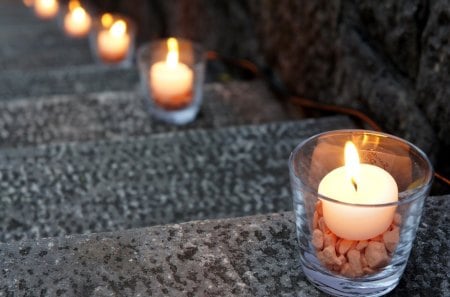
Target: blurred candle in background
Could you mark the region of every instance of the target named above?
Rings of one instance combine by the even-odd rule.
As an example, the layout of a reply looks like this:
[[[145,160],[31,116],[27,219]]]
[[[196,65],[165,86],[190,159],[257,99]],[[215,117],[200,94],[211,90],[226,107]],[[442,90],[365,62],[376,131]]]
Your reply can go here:
[[[99,31],[97,39],[97,45],[100,57],[106,62],[113,63],[119,62],[127,57],[131,42],[130,36],[127,30],[127,24],[125,20],[121,19],[114,20],[111,14],[106,13],[102,16],[101,21],[102,29]]]
[[[192,100],[193,71],[190,67],[183,63],[179,62],[179,54],[178,43],[175,38],[169,38],[167,41],[168,52],[165,61],[158,62],[152,65],[150,72],[150,84],[154,99],[157,103],[163,107],[172,108],[181,107],[189,104]]]
[[[59,9],[59,4],[57,0],[35,0],[34,3],[34,9],[36,16],[42,19],[47,20],[54,18],[58,13]]]
[[[76,0],[71,0],[68,6],[68,10],[64,18],[64,27],[65,31],[69,36],[74,37],[82,37],[86,36],[89,32],[91,28],[92,21],[90,16],[82,6],[80,2]]]

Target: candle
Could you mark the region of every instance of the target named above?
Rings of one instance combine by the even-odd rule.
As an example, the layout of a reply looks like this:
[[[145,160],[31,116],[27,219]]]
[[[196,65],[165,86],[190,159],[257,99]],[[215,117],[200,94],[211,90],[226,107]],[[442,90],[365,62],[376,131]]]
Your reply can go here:
[[[174,38],[167,39],[168,53],[165,61],[161,61],[154,64],[150,70],[150,84],[153,96],[156,102],[163,107],[169,108],[180,108],[190,103],[192,99],[193,71],[185,64],[178,61],[179,60],[178,41]]]
[[[353,206],[349,204],[384,204],[398,201],[398,188],[394,179],[388,172],[381,168],[370,164],[360,164],[357,150],[352,142],[347,142],[345,148],[345,166],[337,168],[328,173],[320,182],[318,190],[319,194],[338,201],[349,203],[346,205],[323,200],[322,199],[323,215],[325,222],[329,229],[339,237],[350,240],[364,240],[372,238],[385,232],[392,223],[396,207],[395,206],[383,207],[372,206],[368,207]]]
[[[129,49],[131,43],[131,39],[127,31],[127,24],[124,20],[120,19],[114,21],[110,14],[104,14],[101,19],[101,21],[103,28],[98,34],[97,41],[97,45],[100,57],[106,62],[112,63],[116,63],[121,61],[127,57]]]
[[[34,5],[34,9],[35,13],[39,18],[44,19],[50,19],[54,18],[57,14],[59,9],[59,4],[57,0],[35,0]]]
[[[84,37],[89,33],[91,26],[92,21],[90,16],[81,5],[77,0],[71,0],[69,3],[69,9],[68,13],[64,16],[64,27],[66,32],[69,36],[76,37]]]

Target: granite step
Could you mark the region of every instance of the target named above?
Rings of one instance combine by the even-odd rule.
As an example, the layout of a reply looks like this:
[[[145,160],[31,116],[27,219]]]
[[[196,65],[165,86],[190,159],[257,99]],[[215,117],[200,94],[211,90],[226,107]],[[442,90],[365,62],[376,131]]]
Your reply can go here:
[[[8,241],[118,230],[199,219],[231,217],[288,210],[292,209],[287,166],[287,160],[292,149],[301,141],[315,134],[329,130],[355,127],[347,117],[330,117],[325,118],[205,130],[196,130],[174,133],[161,134],[139,139],[112,142],[110,141],[42,146],[25,149],[2,150],[0,156],[0,242]]]
[[[324,296],[307,281],[299,266],[299,251],[295,233],[294,216],[292,212],[228,219],[197,221],[179,224],[87,235],[75,235],[62,238],[50,238],[31,241],[0,244],[0,290],[7,296],[28,296],[40,294],[48,296],[245,296]],[[448,284],[449,258],[449,233],[447,211],[450,207],[450,196],[428,197],[406,270],[399,284],[388,296],[450,296],[450,289]]]
[[[271,94],[262,81],[242,82],[236,81],[224,84],[218,83],[206,84],[204,88],[204,100],[199,116],[193,123],[183,126],[170,125],[153,120],[147,111],[144,101],[138,91],[122,91],[72,95],[47,96],[40,98],[29,98],[0,103],[0,148],[28,146],[43,144],[76,141],[105,140],[116,140],[165,132],[185,130],[200,128],[217,128],[225,126],[247,124],[253,124],[291,119],[287,113]],[[104,79],[83,86],[87,88],[106,88],[110,84]],[[65,84],[67,80],[62,76],[62,81],[54,85],[55,89],[67,90]],[[124,81],[134,79],[138,75],[125,72],[123,88],[128,84]],[[51,92],[48,86],[43,86],[42,93]]]
[[[34,55],[43,51],[59,49],[60,50],[66,50],[75,47],[80,48],[88,46],[88,42],[87,38],[77,39],[67,37],[57,23],[58,22],[42,22],[35,24],[7,25],[0,27],[0,41],[2,45],[0,48],[0,58],[10,57],[13,55]]]
[[[2,71],[22,69],[23,70],[29,70],[38,68],[42,70],[71,65],[82,65],[94,63],[87,39],[73,39],[66,37],[55,22],[50,23],[43,23],[31,26],[27,25],[4,26],[0,31],[0,42],[2,46],[0,50],[0,70]]]
[[[24,71],[20,70],[0,71],[0,101],[5,100],[22,99],[26,97],[33,100],[38,101],[43,100],[35,97],[41,97],[54,95],[75,94],[81,95],[94,92],[132,90],[136,89],[139,79],[137,69],[133,68],[128,69],[124,68],[118,68],[104,67],[97,65],[87,65],[83,66],[69,66],[45,71],[37,70]]]

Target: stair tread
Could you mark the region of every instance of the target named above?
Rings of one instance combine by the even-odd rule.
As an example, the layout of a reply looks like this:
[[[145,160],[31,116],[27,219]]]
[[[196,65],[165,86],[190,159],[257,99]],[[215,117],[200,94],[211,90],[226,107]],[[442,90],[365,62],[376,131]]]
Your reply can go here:
[[[153,295],[185,296],[187,291],[196,296],[273,296],[277,295],[319,296],[323,295],[309,283],[299,267],[299,252],[296,238],[294,213],[283,213],[230,219],[210,220],[98,234],[69,236],[64,238],[50,238],[27,242],[0,244],[0,256],[4,273],[0,275],[1,289],[7,293],[29,295],[44,290],[49,296],[61,292],[69,296],[100,296]],[[446,216],[441,214],[450,207],[450,196],[428,197],[407,267],[398,286],[391,292],[389,296],[446,296],[450,293],[447,284],[449,249],[445,239],[450,237]],[[430,256],[430,251],[441,251]]]
[[[214,128],[233,125],[257,123],[280,120],[285,120],[289,118],[279,103],[275,100],[261,81],[251,82],[233,82],[225,84],[215,83],[204,85],[204,99],[199,116],[193,123],[183,126],[169,125],[153,120],[147,111],[141,95],[137,91],[117,92],[108,92],[74,95],[65,95],[0,102],[0,147],[17,147],[60,142],[121,139],[138,136],[150,135],[156,133],[184,130],[196,128]]]
[[[84,94],[93,92],[125,90],[133,90],[139,79],[137,69],[133,68],[128,69],[122,68],[113,68],[97,65],[85,65],[83,66],[69,66],[52,69],[47,71],[35,70],[12,70],[0,72],[0,101],[5,100],[22,99],[26,97],[32,97],[33,100],[37,97],[53,95],[74,94]]]
[[[0,152],[0,241],[6,241],[73,234],[116,230],[197,219],[236,216],[287,210],[291,209],[292,205],[288,187],[289,182],[286,162],[290,152],[301,140],[323,131],[341,128],[352,128],[354,124],[346,117],[325,118],[207,130],[198,130],[156,135],[131,141],[79,143],[44,146]]]

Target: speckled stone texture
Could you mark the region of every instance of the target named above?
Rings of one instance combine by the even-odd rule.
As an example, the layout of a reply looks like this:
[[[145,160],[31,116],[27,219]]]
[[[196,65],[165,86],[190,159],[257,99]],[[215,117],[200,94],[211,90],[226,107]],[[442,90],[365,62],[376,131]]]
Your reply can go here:
[[[73,65],[84,65],[94,63],[87,39],[72,39],[65,37],[63,31],[55,24],[42,23],[34,26],[26,25],[3,26],[0,32],[0,41],[2,45],[0,51],[0,70],[4,71],[17,69],[24,70],[40,69],[42,71],[49,69]]]
[[[324,131],[341,128],[352,128],[353,124],[345,116],[319,119],[207,130],[201,130],[155,135],[147,138],[110,142],[97,142],[82,144],[68,144],[34,147],[27,149],[1,150],[0,159],[0,241],[7,241],[82,233],[109,231],[198,219],[230,217],[288,210],[292,208],[288,185],[287,159],[295,146],[305,138]]]
[[[295,234],[293,213],[284,213],[220,220],[211,220],[99,234],[73,236],[15,243],[0,244],[0,284],[1,296],[28,296],[32,295],[59,296],[259,296],[324,296],[307,281],[299,266],[298,247]],[[450,292],[448,280],[449,262],[449,236],[448,213],[442,210],[450,208],[450,196],[428,197],[415,243],[407,267],[399,285],[389,296],[448,296]]]
[[[198,118],[190,124],[183,126],[170,125],[153,120],[147,110],[142,97],[138,91],[124,92],[106,92],[90,94],[47,96],[40,98],[29,98],[0,103],[0,147],[16,147],[68,141],[81,141],[111,139],[123,139],[129,137],[148,135],[156,133],[203,128],[215,128],[233,125],[262,123],[266,122],[286,120],[290,118],[288,114],[270,93],[261,80],[250,82],[231,82],[226,84],[216,83],[204,85],[204,100]],[[103,83],[98,82],[85,87],[102,87]],[[64,88],[67,81],[63,80],[59,87]],[[52,90],[44,88],[44,92]]]
[[[33,97],[32,100],[36,97],[67,94],[87,94],[93,92],[110,91],[131,90],[135,88],[139,79],[137,70],[134,68],[129,69],[102,67],[98,65],[88,65],[84,66],[69,66],[45,71],[39,70],[26,71],[20,70],[0,71],[0,100],[22,99],[25,97]]]

